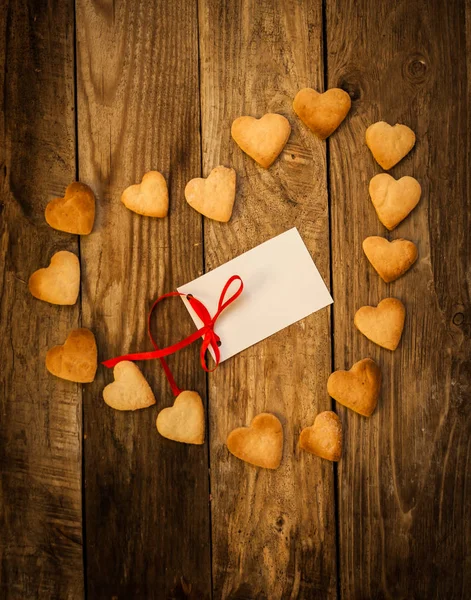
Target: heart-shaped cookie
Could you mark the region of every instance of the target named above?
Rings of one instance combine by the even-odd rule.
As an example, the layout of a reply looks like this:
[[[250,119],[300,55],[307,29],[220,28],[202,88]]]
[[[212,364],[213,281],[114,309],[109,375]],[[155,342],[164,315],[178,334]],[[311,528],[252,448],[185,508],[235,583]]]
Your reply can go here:
[[[46,221],[52,228],[69,233],[80,235],[88,235],[92,230],[95,217],[95,197],[93,191],[86,185],[79,182],[74,182],[67,187],[63,198],[56,198],[50,201],[47,206],[45,212],[45,217]]]
[[[55,346],[49,350],[46,355],[46,368],[52,374],[63,379],[79,383],[88,383],[94,380],[97,367],[97,348],[94,334],[89,330],[85,328],[79,328],[71,331],[63,345]]]
[[[248,116],[243,116],[238,118],[233,121],[231,129],[231,134],[234,140],[242,150],[264,168],[268,168],[274,162],[281,152],[288,141],[291,131],[291,127],[289,122],[284,116],[274,113],[269,113],[258,119]]]
[[[135,410],[149,407],[156,402],[155,397],[147,381],[136,364],[130,361],[120,361],[113,369],[114,381],[105,387],[103,391],[103,397],[106,404],[115,409],[123,411],[130,410]]]
[[[375,159],[383,169],[388,170],[398,163],[408,154],[415,144],[415,134],[409,127],[399,124],[392,126],[385,122],[381,121],[368,127],[366,131],[366,142]]]
[[[414,178],[409,176],[405,176],[397,180],[388,174],[384,173],[374,176],[371,180],[369,186],[369,193],[379,219],[389,230],[393,230],[400,222],[406,218],[419,202],[421,194],[421,187],[418,181]]]
[[[205,419],[203,403],[199,394],[193,391],[182,391],[175,400],[173,406],[163,409],[158,415],[156,423],[157,431],[164,437],[179,442],[190,444],[204,444]]]
[[[335,131],[345,118],[351,107],[351,100],[349,94],[343,90],[338,88],[332,88],[323,93],[319,93],[313,89],[309,88],[304,88],[297,93],[293,102],[293,109],[302,121],[321,139],[326,139]]]
[[[121,196],[121,200],[128,209],[138,214],[145,216],[162,218],[168,215],[169,202],[167,185],[165,179],[161,173],[157,171],[150,171],[143,176],[141,183],[132,185],[125,189]]]
[[[377,236],[370,236],[363,241],[363,249],[370,263],[385,282],[389,283],[397,279],[402,275],[413,265],[417,258],[418,254],[416,245],[411,241],[404,239],[397,239],[390,242],[385,238]]]
[[[365,306],[360,308],[356,313],[354,319],[354,323],[358,330],[373,342],[384,348],[394,351],[397,347],[400,341],[404,325],[405,317],[405,308],[402,302],[395,298],[386,298],[379,303],[377,307]]]
[[[339,370],[331,374],[327,383],[327,390],[329,395],[344,406],[364,416],[369,417],[375,410],[380,392],[381,384],[381,372],[379,367],[370,357],[356,362],[349,371]]]
[[[79,293],[80,283],[80,266],[78,258],[75,254],[67,251],[59,251],[51,257],[50,265],[46,268],[39,269],[33,273],[29,279],[28,286],[31,293],[34,297],[52,304],[63,305],[71,305],[75,304]]]
[[[235,198],[236,182],[236,173],[234,169],[221,166],[214,168],[206,179],[202,178],[195,178],[189,181],[185,188],[185,197],[189,205],[197,211],[207,217],[214,220],[222,222],[227,222],[231,218],[233,206]]]
[[[238,458],[253,465],[275,470],[280,464],[282,456],[283,446],[283,431],[281,423],[278,418],[269,413],[261,413],[252,420],[250,427],[243,427],[233,430],[229,435],[227,439],[226,444],[230,452]]]
[[[299,439],[299,447],[322,458],[332,461],[336,461],[340,460],[342,452],[342,426],[339,417],[333,411],[325,411],[317,415],[313,425],[302,430]]]

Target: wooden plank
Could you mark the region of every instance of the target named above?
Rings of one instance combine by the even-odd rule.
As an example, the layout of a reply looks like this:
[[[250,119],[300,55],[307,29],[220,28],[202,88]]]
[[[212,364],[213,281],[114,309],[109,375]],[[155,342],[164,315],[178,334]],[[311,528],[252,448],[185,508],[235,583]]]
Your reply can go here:
[[[470,413],[470,300],[469,296],[470,200],[466,144],[469,159],[469,91],[466,87],[466,56],[464,2],[416,1],[396,4],[351,0],[344,2],[330,0],[327,4],[327,38],[329,86],[341,86],[354,96],[353,109],[342,134],[331,139],[332,223],[335,367],[343,368],[368,355],[380,362],[384,377],[382,396],[377,412],[368,420],[340,408],[346,428],[345,454],[339,468],[340,534],[340,565],[342,598],[466,598],[471,587],[469,555],[471,514],[469,465]],[[390,171],[396,178],[410,174],[421,182],[423,193],[419,206],[392,234],[385,233],[368,198],[368,181],[381,170],[372,158],[364,142],[365,129],[376,120],[405,123],[417,133],[417,145],[410,155]],[[377,348],[353,328],[354,311],[390,295],[401,299],[406,304],[407,316],[401,346],[393,353]],[[372,270],[362,252],[361,243],[369,234],[411,239],[419,246],[418,264],[401,279],[387,286]]]
[[[1,105],[0,132],[0,235],[1,243],[0,278],[1,284],[0,307],[0,408],[0,595],[3,599],[49,598],[53,599],[80,598],[83,592],[81,503],[81,393],[79,385],[54,378],[46,372],[44,362],[47,349],[64,341],[69,330],[79,324],[79,305],[64,307],[50,305],[33,298],[28,291],[27,281],[33,271],[48,264],[50,257],[58,250],[77,252],[77,237],[54,231],[44,221],[44,208],[52,196],[60,196],[75,177],[73,2],[2,2],[0,8],[0,91]]]
[[[214,598],[336,598],[334,497],[332,464],[296,450],[299,433],[304,426],[311,424],[317,412],[331,407],[324,385],[331,368],[329,310],[323,310],[222,364],[209,379]],[[207,271],[296,225],[327,283],[329,279],[329,253],[325,148],[296,118],[290,106],[297,90],[308,85],[319,89],[323,87],[321,2],[234,2],[223,4],[214,0],[200,1],[200,35],[203,165],[204,176],[216,165],[233,166],[237,172],[237,200],[230,224],[205,221],[205,254]],[[253,468],[230,455],[224,443],[231,429],[248,424],[257,413],[264,411],[274,412],[283,422],[285,438],[283,463],[276,472]],[[261,116],[267,112],[278,112],[288,117],[294,129],[289,142],[278,161],[267,172],[256,165],[230,140],[231,121],[241,115]]]
[[[187,180],[200,174],[197,15],[194,3],[119,2],[105,5],[86,0],[77,1],[79,148],[80,179],[91,185],[98,195],[98,216],[94,233],[81,243],[83,275],[83,325],[93,325],[98,341],[100,359],[151,347],[146,334],[146,318],[152,299],[196,277],[202,271],[201,218],[185,203],[183,191]],[[88,593],[91,598],[174,598],[190,590],[194,597],[210,596],[210,545],[208,467],[207,448],[174,443],[159,437],[154,426],[158,410],[174,402],[159,362],[140,364],[157,397],[157,407],[131,414],[115,412],[104,404],[100,393],[113,374],[101,367],[95,384],[87,388],[84,399],[86,524]],[[163,172],[169,184],[171,212],[165,220],[146,218],[130,212],[119,202],[123,189],[136,182],[151,168]],[[190,320],[180,300],[169,300],[158,311],[158,341],[162,345],[180,339],[193,330]],[[168,360],[180,386],[199,391],[205,398],[205,378],[198,361],[198,348],[194,347]]]

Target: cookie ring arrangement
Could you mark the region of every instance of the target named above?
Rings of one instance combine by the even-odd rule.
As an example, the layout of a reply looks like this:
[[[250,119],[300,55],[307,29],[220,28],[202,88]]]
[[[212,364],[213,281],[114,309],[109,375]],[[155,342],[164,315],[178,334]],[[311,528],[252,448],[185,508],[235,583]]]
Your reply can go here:
[[[176,442],[190,444],[204,444],[205,413],[202,400],[198,392],[179,389],[165,360],[166,356],[202,338],[200,358],[202,368],[209,372],[204,353],[212,347],[216,368],[219,362],[219,339],[214,330],[215,323],[222,312],[241,295],[245,283],[235,274],[228,280],[221,293],[217,311],[212,317],[202,302],[188,294],[187,300],[204,325],[185,339],[164,349],[159,349],[150,330],[151,315],[157,304],[165,298],[185,295],[178,292],[166,293],[154,302],[148,317],[148,332],[155,351],[125,355],[104,361],[105,366],[113,369],[114,381],[103,389],[103,401],[114,410],[124,411],[145,409],[157,403],[152,390],[135,361],[159,358],[175,398],[173,405],[162,409],[157,416],[156,427],[160,435]],[[229,451],[238,458],[261,468],[278,469],[283,457],[283,425],[274,414],[263,412],[255,416],[248,427],[240,427],[228,433],[226,444]],[[291,125],[285,116],[269,112],[260,118],[242,116],[232,121],[231,136],[242,151],[267,170],[277,159],[290,137]],[[382,377],[380,367],[369,357],[355,363],[348,371],[337,370],[327,380],[327,392],[338,403],[367,418],[374,413],[380,394]],[[48,349],[45,368],[54,376],[77,383],[91,383],[96,376],[98,351],[94,334],[85,328],[71,330],[64,344]],[[185,199],[192,208],[206,217],[224,223],[230,222],[236,197],[236,170],[221,165],[213,168],[208,177],[191,179],[185,187]],[[80,261],[74,253],[61,251],[53,255],[48,266],[33,272],[27,285],[33,296],[48,303],[67,306],[76,304],[80,289]],[[351,107],[350,95],[337,87],[320,94],[309,87],[297,92],[292,109],[305,125],[322,141],[333,134],[346,117]],[[418,205],[422,188],[417,180],[408,176],[397,180],[386,172],[372,177],[369,186],[369,195],[381,223],[391,232]],[[67,186],[64,197],[51,200],[45,209],[45,219],[52,228],[75,235],[89,235],[93,229],[96,203],[93,191],[83,183],[75,182]],[[401,300],[392,297],[383,299],[376,307],[364,306],[358,309],[354,318],[354,326],[372,342],[391,351],[398,347],[403,332],[406,310]],[[412,241],[401,239],[391,241],[381,236],[370,236],[363,241],[362,248],[368,260],[381,278],[388,283],[393,282],[409,270],[417,259],[417,247]],[[390,125],[380,120],[366,129],[366,143],[377,163],[386,171],[403,159],[415,145],[415,133],[403,124]],[[139,183],[132,184],[122,192],[121,201],[127,209],[147,218],[164,218],[168,215],[169,195],[165,178],[159,171],[148,171]],[[339,461],[342,454],[342,424],[335,411],[325,411],[316,415],[313,424],[302,429],[297,447],[326,460]],[[238,290],[226,299],[230,285],[238,280]]]

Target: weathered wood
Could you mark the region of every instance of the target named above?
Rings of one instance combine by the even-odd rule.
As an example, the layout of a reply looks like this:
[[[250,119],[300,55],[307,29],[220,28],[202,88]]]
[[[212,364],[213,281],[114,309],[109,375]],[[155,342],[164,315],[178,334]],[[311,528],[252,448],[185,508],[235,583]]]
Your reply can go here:
[[[378,360],[385,375],[381,400],[374,416],[367,420],[339,407],[345,426],[345,455],[339,467],[340,587],[344,598],[468,598],[471,587],[469,556],[471,514],[469,466],[470,410],[470,335],[471,311],[469,294],[470,200],[466,150],[469,158],[469,91],[466,87],[466,55],[464,2],[414,1],[397,4],[351,0],[344,2],[330,0],[327,4],[327,37],[329,86],[340,86],[349,91],[355,100],[347,124],[330,140],[330,171],[331,175],[335,368],[343,368],[368,355]],[[365,129],[376,120],[405,123],[417,133],[417,143],[413,152],[390,172],[396,177],[411,175],[419,179],[424,193],[414,213],[389,235],[379,222],[367,194],[370,177],[382,171],[372,158],[364,142]],[[377,348],[353,327],[354,312],[362,305],[373,304],[390,295],[401,299],[407,307],[406,325],[400,347],[393,353]],[[403,278],[389,285],[382,282],[363,256],[361,243],[368,235],[411,238],[419,247],[419,261]]]
[[[54,231],[45,222],[44,209],[51,196],[60,196],[75,177],[73,1],[49,3],[31,2],[2,2],[0,8],[0,89],[1,107],[0,130],[0,236],[1,242],[0,275],[1,287],[0,310],[0,473],[0,596],[4,599],[50,598],[55,599],[81,598],[83,590],[81,503],[81,393],[78,385],[55,378],[47,373],[44,362],[47,349],[64,341],[69,330],[79,324],[79,304],[72,307],[53,306],[33,298],[28,291],[27,283],[32,271],[47,265],[54,252],[65,249],[77,252],[77,237]]]
[[[331,464],[296,450],[300,429],[311,424],[317,412],[331,407],[324,385],[331,368],[329,310],[323,310],[224,363],[210,377],[209,409],[210,427],[214,598],[336,598],[333,468]],[[235,167],[237,174],[237,197],[233,216],[228,225],[205,221],[205,251],[207,271],[293,226],[297,226],[326,282],[329,278],[329,255],[325,147],[298,120],[290,107],[296,91],[306,85],[323,88],[321,2],[225,2],[202,0],[199,13],[200,35],[203,175],[219,164]],[[285,435],[284,458],[277,472],[254,468],[230,455],[224,443],[228,434],[235,427],[248,424],[261,411],[271,411],[282,419]],[[278,112],[288,117],[293,127],[292,137],[278,161],[266,172],[238,148],[229,135],[232,120],[241,115],[261,116],[267,112]]]
[[[187,180],[200,174],[197,16],[195,3],[122,2],[105,4],[81,0],[77,1],[79,171],[81,180],[91,185],[99,197],[96,229],[81,245],[83,276],[83,323],[96,331],[100,360],[134,350],[151,349],[146,333],[146,314],[154,297],[194,278],[202,271],[201,218],[185,203],[183,190]],[[112,372],[100,367],[96,382],[85,391],[84,402],[87,593],[92,598],[174,598],[191,590],[191,597],[208,597],[210,593],[210,539],[207,447],[189,446],[163,439],[156,433],[155,422],[158,410],[172,404],[173,398],[159,362],[140,364],[157,397],[157,406],[133,414],[115,412],[104,404],[101,394],[104,385],[112,380]],[[142,217],[127,210],[119,200],[124,187],[136,182],[151,168],[162,172],[170,185],[170,216],[164,220]],[[161,345],[180,339],[194,329],[182,303],[177,298],[158,308],[157,339]],[[205,398],[205,378],[198,361],[198,348],[194,347],[168,359],[180,386],[199,391]]]

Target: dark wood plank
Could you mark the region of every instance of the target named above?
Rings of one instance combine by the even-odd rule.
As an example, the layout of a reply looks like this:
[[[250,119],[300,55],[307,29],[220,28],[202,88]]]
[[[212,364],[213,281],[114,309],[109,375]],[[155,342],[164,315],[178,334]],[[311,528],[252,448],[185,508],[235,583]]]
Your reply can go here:
[[[336,598],[333,465],[295,450],[301,428],[312,423],[317,412],[331,407],[324,385],[331,368],[329,314],[327,308],[222,364],[209,380],[214,598]],[[200,4],[200,30],[203,166],[205,176],[218,164],[235,167],[238,176],[236,205],[229,225],[205,221],[205,254],[207,271],[296,225],[327,282],[329,277],[329,254],[325,146],[299,123],[290,106],[297,90],[308,85],[323,88],[321,2],[222,2],[203,0]],[[284,459],[277,472],[253,468],[230,455],[224,443],[228,434],[235,427],[248,424],[261,411],[272,411],[282,419],[285,434]],[[279,112],[289,118],[294,131],[280,159],[266,172],[240,151],[230,137],[231,120],[242,115],[262,116],[265,112]]]
[[[417,1],[395,4],[363,1],[332,1],[327,2],[327,37],[329,85],[346,88],[354,98],[352,113],[341,133],[333,137],[330,144],[332,219],[335,368],[343,368],[368,355],[381,363],[384,379],[381,401],[375,415],[367,420],[339,407],[346,429],[345,454],[339,468],[341,590],[343,598],[468,598],[471,587],[469,555],[471,514],[469,465],[471,404],[469,263],[470,249],[469,138],[470,91],[467,87],[464,2]],[[393,176],[413,175],[421,182],[424,197],[412,215],[387,237],[412,239],[419,247],[419,260],[412,270],[397,282],[387,285],[372,270],[362,252],[361,243],[367,235],[386,235],[368,197],[368,181],[381,170],[372,158],[363,140],[367,126],[379,119],[408,124],[417,134],[417,145],[410,155],[392,170]],[[363,304],[374,304],[390,294],[406,303],[406,324],[401,344],[394,354],[377,348],[353,328],[354,313]]]
[[[1,107],[0,130],[0,237],[1,241],[0,278],[1,283],[0,306],[0,408],[0,595],[3,599],[51,598],[55,599],[80,598],[83,592],[81,496],[81,391],[78,385],[54,378],[46,372],[44,361],[47,349],[64,341],[69,330],[79,324],[79,305],[64,307],[50,305],[33,298],[28,291],[27,281],[33,271],[48,264],[50,257],[59,250],[77,251],[77,237],[54,231],[45,222],[44,209],[51,197],[62,195],[66,186],[75,179],[73,2],[30,2],[2,2],[0,8],[0,89]]]
[[[98,214],[95,230],[81,245],[83,276],[83,324],[95,327],[101,359],[134,350],[151,349],[146,333],[146,314],[154,297],[196,277],[202,270],[201,219],[185,202],[183,191],[187,180],[200,174],[197,16],[194,4],[142,2],[98,3],[84,0],[77,2],[79,154],[79,177],[93,187],[98,197]],[[91,598],[174,598],[191,589],[192,598],[210,596],[210,539],[207,447],[188,446],[163,439],[157,434],[155,422],[158,411],[174,401],[159,362],[140,364],[157,397],[157,406],[132,414],[115,412],[104,404],[100,392],[112,379],[112,373],[101,367],[94,385],[86,389],[84,400],[86,524],[88,592]],[[136,182],[151,168],[163,172],[170,186],[170,216],[163,220],[147,218],[131,213],[119,202],[123,189]],[[193,329],[182,303],[176,299],[159,308],[157,339],[161,345],[181,339]],[[169,359],[179,385],[199,391],[205,398],[205,379],[195,347]]]

